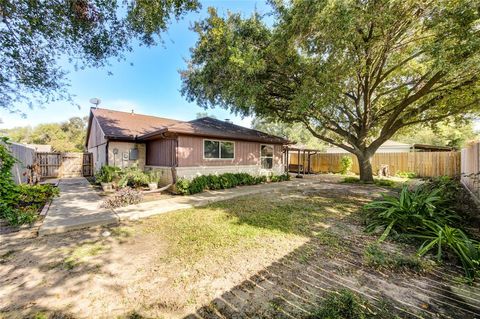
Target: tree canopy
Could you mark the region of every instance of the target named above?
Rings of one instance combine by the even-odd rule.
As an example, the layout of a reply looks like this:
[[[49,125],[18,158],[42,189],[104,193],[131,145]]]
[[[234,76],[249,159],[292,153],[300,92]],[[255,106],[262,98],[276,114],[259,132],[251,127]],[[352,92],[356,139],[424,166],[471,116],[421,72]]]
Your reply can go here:
[[[98,1],[92,0],[41,1],[37,0],[0,0],[0,107],[15,112],[20,112],[19,105],[28,103],[30,106],[60,99],[70,99],[67,88],[66,70],[59,65],[59,61],[68,62],[76,68],[91,67],[101,67],[108,63],[110,58],[122,59],[124,52],[132,50],[133,44],[154,45],[160,40],[160,35],[167,27],[169,21],[173,18],[179,18],[186,12],[197,9],[199,5],[198,0],[121,0]]]
[[[213,8],[209,8],[209,17],[193,26],[199,38],[191,53],[188,68],[181,72],[183,83],[182,93],[191,101],[196,101],[203,107],[220,106],[245,116],[255,114],[261,117],[286,122],[302,123],[315,136],[323,141],[340,147],[356,155],[360,165],[360,178],[365,181],[373,181],[370,158],[380,146],[400,129],[421,123],[433,123],[449,118],[464,118],[472,115],[479,108],[480,24],[477,1],[461,0],[452,1],[398,0],[341,1],[337,0],[298,0],[287,4],[276,0],[273,5],[275,19],[272,27],[265,23],[257,13],[245,18],[235,12],[221,18]]]
[[[440,146],[449,146],[458,149],[465,147],[467,143],[476,140],[480,138],[479,132],[475,131],[473,123],[470,121],[462,123],[448,122],[441,122],[431,126],[419,125],[404,128],[406,130],[401,130],[394,135],[394,140],[410,144],[426,144]]]
[[[290,141],[297,142],[299,145],[304,146],[310,149],[320,150],[323,151],[328,145],[314,136],[300,123],[295,123],[291,124],[280,122],[273,122],[269,120],[256,117],[252,122],[252,128],[266,133],[274,135],[283,137]]]
[[[29,126],[23,127],[17,127],[10,129],[6,129],[0,130],[0,134],[8,136],[11,141],[20,143],[31,144],[36,144],[51,145],[54,150],[60,152],[83,152],[85,142],[88,117],[81,118],[79,117],[71,117],[68,121],[60,123],[51,123],[39,124],[33,128]]]

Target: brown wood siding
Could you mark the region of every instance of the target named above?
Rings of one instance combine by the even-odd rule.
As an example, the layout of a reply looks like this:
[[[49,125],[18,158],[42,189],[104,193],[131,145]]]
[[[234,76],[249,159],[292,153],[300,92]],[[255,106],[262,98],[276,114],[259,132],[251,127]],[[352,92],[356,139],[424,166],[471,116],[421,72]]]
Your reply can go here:
[[[203,166],[218,166],[241,165],[260,165],[260,145],[264,143],[225,139],[225,141],[231,141],[235,143],[235,158],[231,160],[209,159],[203,159],[203,143],[204,139],[215,140],[219,140],[212,138],[206,138],[194,136],[184,136],[182,135],[178,137],[178,167]],[[282,145],[275,145],[274,163],[281,164],[282,162]]]
[[[160,139],[158,140],[149,141],[146,146],[146,165],[155,166],[174,166],[175,162],[175,147],[176,139]]]
[[[89,138],[88,142],[87,149],[89,149],[102,144],[106,143],[106,139],[105,139],[103,131],[102,131],[98,122],[95,116],[92,120],[92,125],[91,123]]]

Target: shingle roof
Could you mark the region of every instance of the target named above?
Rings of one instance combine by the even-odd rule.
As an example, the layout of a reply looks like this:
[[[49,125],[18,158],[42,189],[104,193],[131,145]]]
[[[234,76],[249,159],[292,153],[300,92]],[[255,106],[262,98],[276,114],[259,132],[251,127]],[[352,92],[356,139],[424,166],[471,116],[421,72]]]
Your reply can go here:
[[[286,139],[280,137],[267,134],[256,130],[243,127],[229,122],[223,121],[209,117],[205,117],[187,122],[183,122],[172,125],[167,128],[167,131],[182,134],[187,134],[211,137],[226,138],[247,140],[274,143],[288,143]]]
[[[92,112],[101,127],[107,138],[128,139],[133,139],[139,136],[160,130],[166,127],[181,122],[176,120],[133,113],[117,111],[106,109],[96,108],[92,108]]]
[[[118,139],[138,139],[140,140],[150,138],[166,132],[181,134],[220,138],[224,138],[282,144],[289,143],[286,139],[276,136],[271,135],[255,130],[236,125],[232,123],[208,117],[198,119],[186,122],[177,120],[133,113],[123,112],[106,109],[92,108],[91,112],[98,122],[107,138]]]

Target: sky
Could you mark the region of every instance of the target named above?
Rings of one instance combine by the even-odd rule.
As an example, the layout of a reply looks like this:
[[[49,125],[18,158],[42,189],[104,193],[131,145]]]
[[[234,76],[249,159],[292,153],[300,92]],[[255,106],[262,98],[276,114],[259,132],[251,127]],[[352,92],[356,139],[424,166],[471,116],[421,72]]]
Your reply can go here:
[[[34,126],[40,123],[58,122],[65,121],[74,116],[88,116],[91,105],[89,99],[95,97],[101,99],[100,107],[118,110],[158,116],[183,120],[190,120],[195,119],[197,113],[205,110],[194,103],[188,103],[180,93],[181,81],[178,71],[186,68],[186,59],[190,57],[189,49],[194,46],[197,39],[196,33],[190,29],[194,22],[207,17],[207,8],[211,6],[216,7],[220,14],[225,14],[229,11],[240,12],[245,15],[250,15],[255,9],[260,13],[266,13],[271,10],[265,1],[247,0],[234,1],[230,0],[219,0],[215,1],[201,1],[203,7],[199,11],[187,14],[179,21],[172,21],[170,26],[163,36],[164,43],[155,47],[136,47],[134,51],[128,54],[126,61],[119,62],[113,61],[110,67],[99,69],[90,68],[85,70],[73,71],[68,76],[71,86],[69,90],[75,96],[74,102],[80,105],[80,109],[67,102],[57,102],[45,105],[43,109],[28,110],[26,120],[17,114],[9,114],[5,109],[0,109],[0,117],[3,121],[0,128],[9,128],[17,126]],[[220,119],[230,118],[236,124],[250,127],[252,118],[240,118],[223,109],[215,108],[207,111]],[[68,69],[69,65],[63,65]]]

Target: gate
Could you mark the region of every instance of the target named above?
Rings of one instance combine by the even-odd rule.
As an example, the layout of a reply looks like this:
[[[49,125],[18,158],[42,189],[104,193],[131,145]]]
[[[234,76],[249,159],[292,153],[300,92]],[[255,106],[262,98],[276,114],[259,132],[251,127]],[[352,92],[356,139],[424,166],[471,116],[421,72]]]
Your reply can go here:
[[[92,153],[67,153],[45,152],[36,152],[36,163],[39,167],[40,175],[43,178],[60,178],[69,177],[92,176],[93,170]]]

